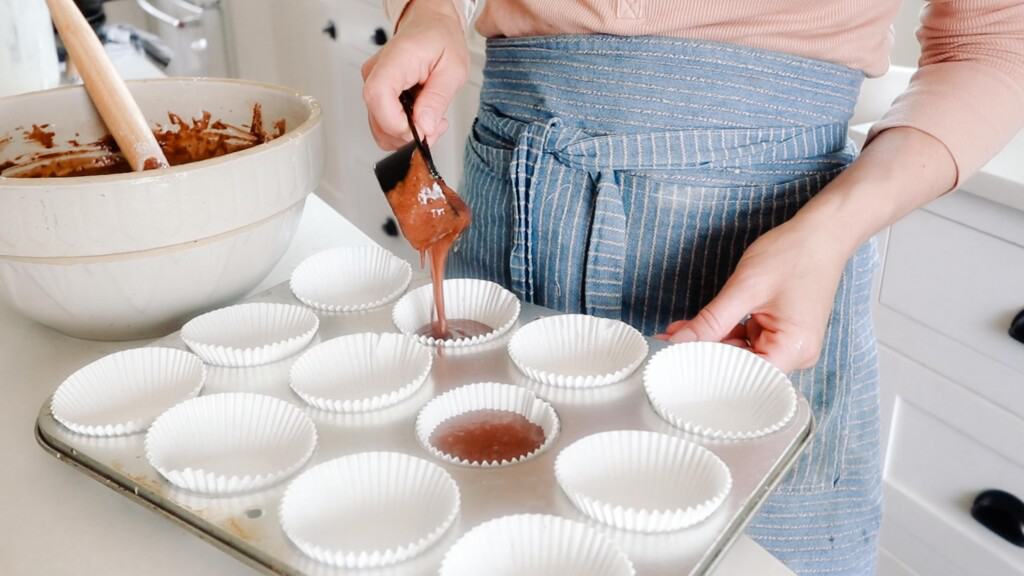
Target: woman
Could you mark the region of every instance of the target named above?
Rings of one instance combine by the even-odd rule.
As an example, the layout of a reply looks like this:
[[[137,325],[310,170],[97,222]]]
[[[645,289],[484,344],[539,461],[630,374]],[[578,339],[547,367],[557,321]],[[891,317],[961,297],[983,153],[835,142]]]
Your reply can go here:
[[[806,0],[693,2],[650,0],[487,0],[475,26],[489,41],[479,115],[467,145],[463,193],[475,218],[451,259],[451,274],[484,278],[507,285],[525,300],[555,308],[621,319],[644,331],[675,342],[722,341],[749,348],[789,373],[813,406],[818,428],[816,439],[749,528],[751,535],[800,574],[870,574],[874,569],[880,513],[880,465],[877,364],[870,317],[870,287],[875,258],[869,238],[907,213],[957,186],[1014,135],[1024,118],[1024,2],[1017,0],[933,0],[923,13],[921,66],[908,89],[873,130],[858,159],[845,133],[864,75],[882,75],[886,69],[897,0]],[[469,67],[463,29],[474,8],[470,0],[386,0],[397,26],[395,38],[364,65],[364,94],[374,135],[382,148],[393,149],[410,139],[397,95],[408,86],[424,84],[413,115],[419,129],[433,141],[447,128],[446,110]]]

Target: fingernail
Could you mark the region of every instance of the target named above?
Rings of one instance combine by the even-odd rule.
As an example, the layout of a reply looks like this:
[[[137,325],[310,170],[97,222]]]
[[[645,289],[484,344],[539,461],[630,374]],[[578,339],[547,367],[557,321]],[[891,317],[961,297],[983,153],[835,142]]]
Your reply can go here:
[[[659,334],[655,334],[654,337],[655,339],[662,340],[666,341],[670,339],[671,335],[665,333],[661,333]]]
[[[675,342],[694,342],[698,340],[698,335],[690,328],[685,327],[680,329],[672,335],[671,340]]]

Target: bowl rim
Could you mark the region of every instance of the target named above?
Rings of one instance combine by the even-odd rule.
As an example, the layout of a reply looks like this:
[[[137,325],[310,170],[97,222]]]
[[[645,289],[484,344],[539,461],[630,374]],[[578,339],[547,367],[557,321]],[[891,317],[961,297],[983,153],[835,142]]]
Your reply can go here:
[[[142,249],[82,256],[17,256],[0,254],[0,263],[9,262],[24,264],[56,266],[70,266],[119,262],[139,258],[146,258],[176,253],[201,247],[230,238],[238,234],[255,230],[270,223],[276,219],[284,217],[304,204],[308,199],[308,195],[298,201],[262,219],[213,235],[168,245]]]
[[[313,96],[304,94],[284,85],[241,79],[214,77],[166,77],[156,78],[125,80],[127,85],[206,83],[231,84],[267,90],[295,98],[305,105],[309,115],[302,123],[278,138],[237,152],[186,164],[150,171],[96,175],[41,178],[11,178],[0,176],[0,188],[24,188],[51,187],[56,183],[82,184],[93,183],[111,183],[123,181],[137,181],[175,176],[183,172],[212,167],[244,157],[264,153],[269,150],[283,146],[312,132],[320,123],[322,111],[319,101]],[[14,95],[0,98],[0,106],[19,100],[38,98],[43,94],[86,89],[79,84]]]

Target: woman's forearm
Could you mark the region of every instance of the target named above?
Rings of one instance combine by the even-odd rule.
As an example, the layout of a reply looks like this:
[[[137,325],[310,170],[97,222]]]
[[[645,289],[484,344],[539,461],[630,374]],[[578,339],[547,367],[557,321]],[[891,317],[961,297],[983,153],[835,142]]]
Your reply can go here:
[[[848,256],[873,235],[917,208],[949,191],[956,179],[956,165],[947,148],[935,138],[914,128],[896,127],[882,132],[872,140],[855,162],[802,208],[792,222],[796,226],[806,226],[817,231]]]

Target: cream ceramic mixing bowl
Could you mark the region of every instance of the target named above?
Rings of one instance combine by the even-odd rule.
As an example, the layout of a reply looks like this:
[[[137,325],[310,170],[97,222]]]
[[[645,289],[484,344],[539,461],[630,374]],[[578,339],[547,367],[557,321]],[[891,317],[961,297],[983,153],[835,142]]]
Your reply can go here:
[[[96,339],[128,339],[156,336],[175,330],[189,317],[242,296],[266,276],[283,254],[295,232],[306,196],[317,187],[323,167],[323,145],[319,105],[312,99],[281,87],[234,80],[206,79],[162,79],[127,83],[149,122],[166,124],[169,110],[186,118],[199,116],[205,111],[232,125],[248,125],[255,102],[261,104],[265,126],[284,118],[287,130],[283,136],[244,151],[159,171],[69,178],[25,179],[0,177],[0,295],[23,314],[70,335]],[[45,130],[55,132],[53,151],[68,147],[68,141],[88,142],[102,137],[106,132],[82,87],[70,87],[0,99],[0,164],[40,148],[22,135],[35,124],[50,124]]]

